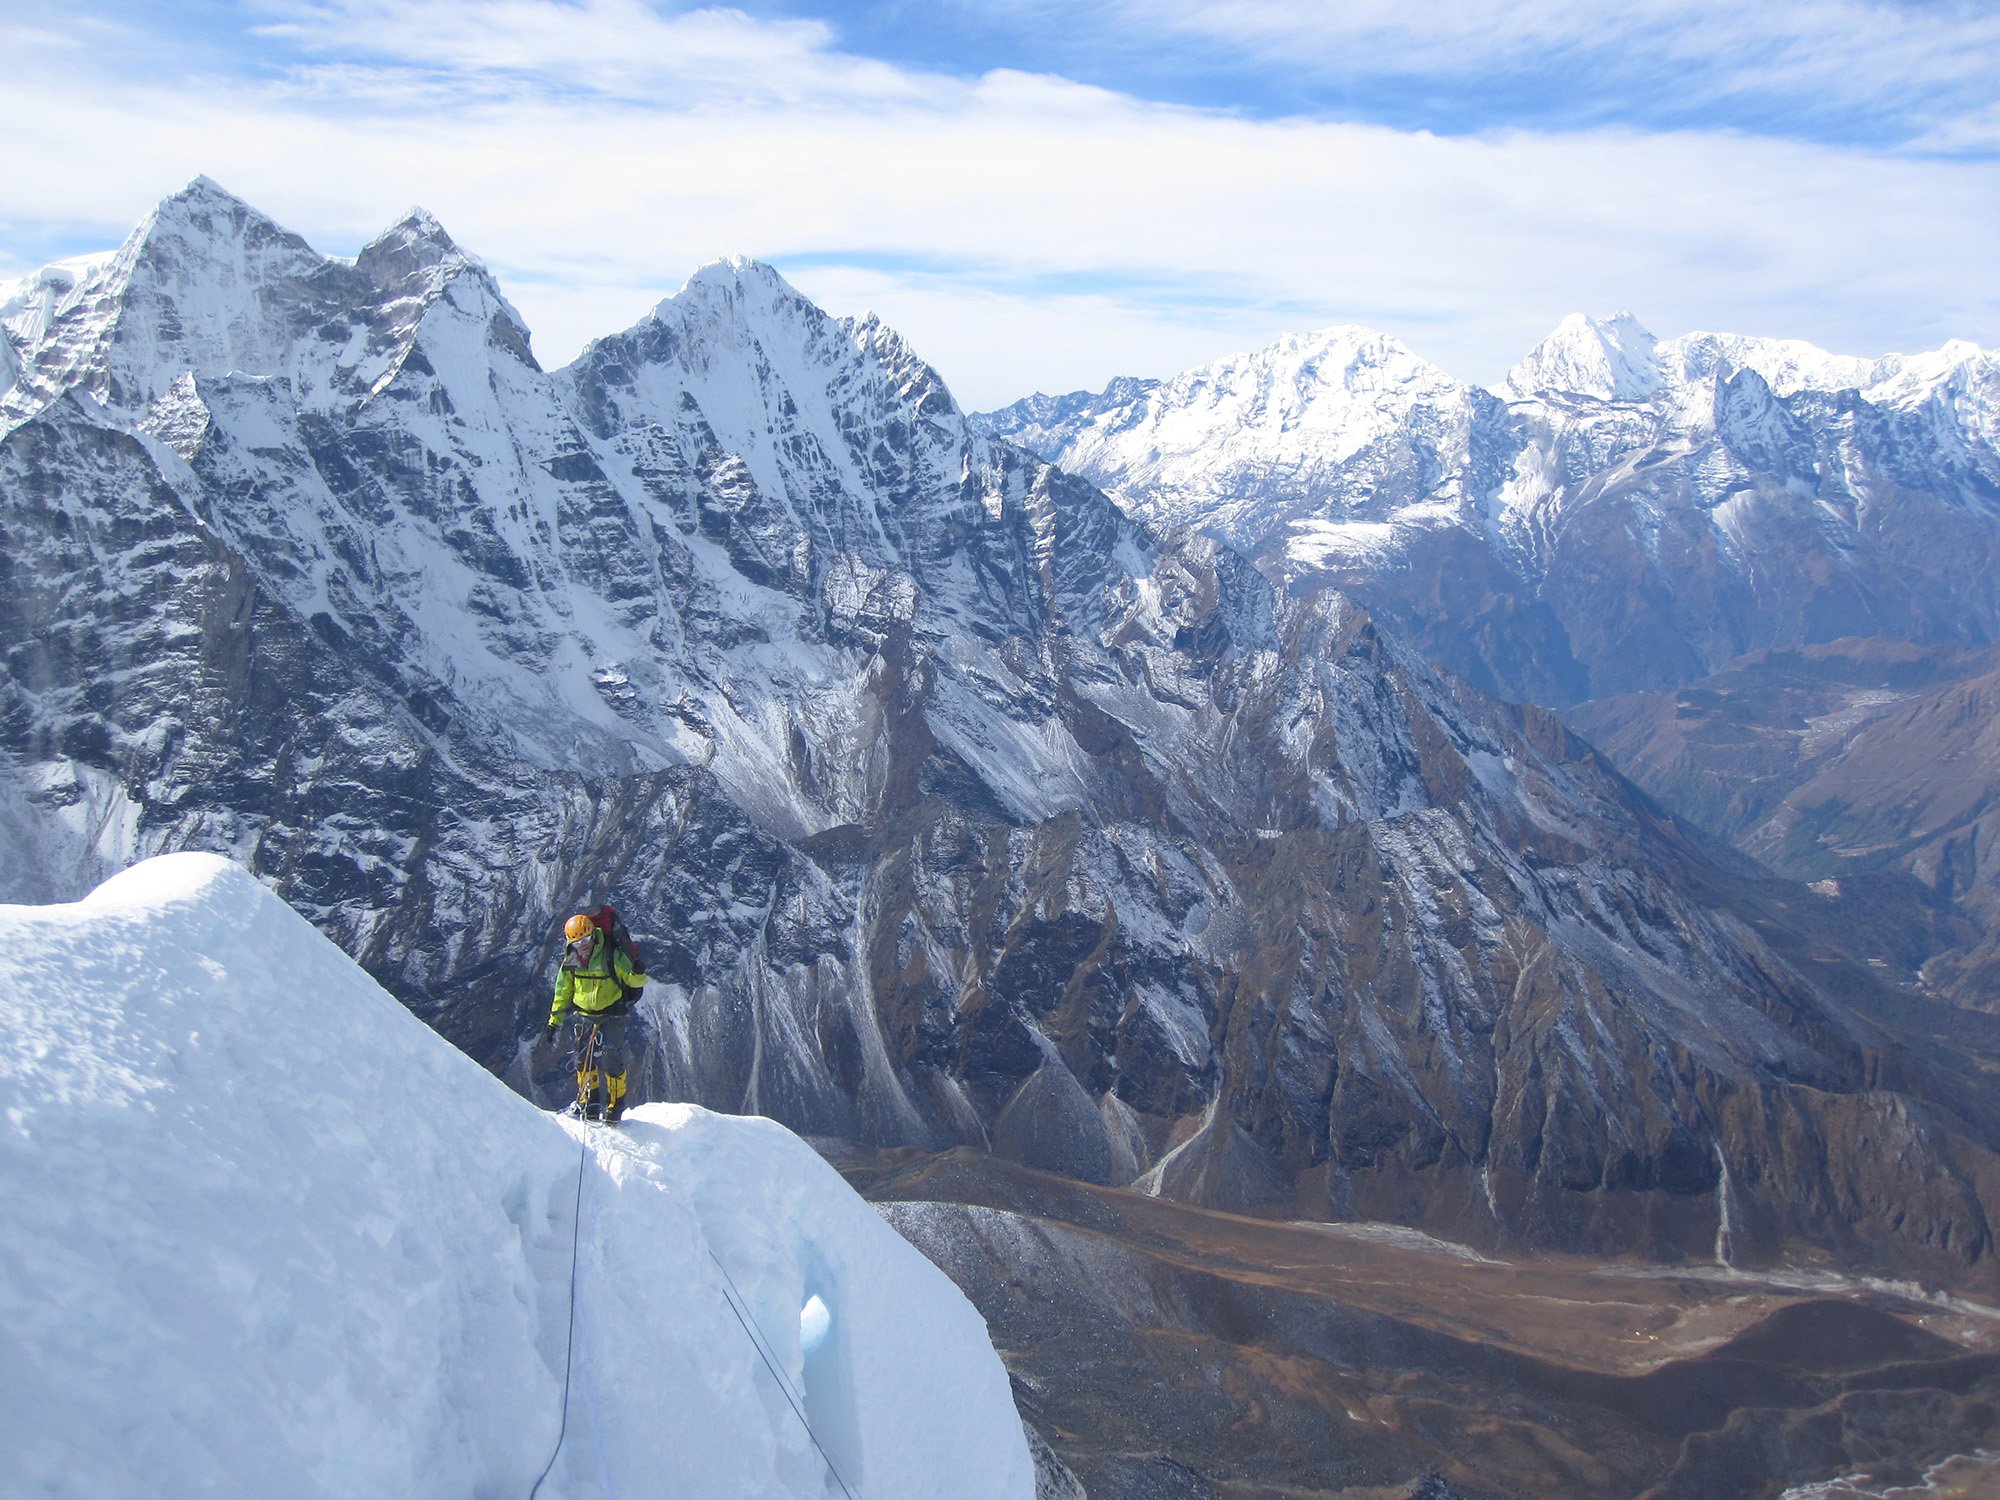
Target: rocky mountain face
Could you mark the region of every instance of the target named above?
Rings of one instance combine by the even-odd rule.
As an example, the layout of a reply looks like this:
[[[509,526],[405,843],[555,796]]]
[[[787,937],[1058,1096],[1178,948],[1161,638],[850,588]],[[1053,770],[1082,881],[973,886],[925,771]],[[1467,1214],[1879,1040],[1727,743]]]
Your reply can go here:
[[[1921,641],[1994,640],[2000,621],[1994,574],[2000,515],[2000,362],[1969,344],[1872,361],[1837,358],[1800,342],[1700,333],[1661,342],[1623,314],[1609,321],[1570,317],[1492,393],[1461,383],[1381,334],[1339,327],[1185,373],[1153,388],[1117,387],[1100,397],[1042,398],[975,419],[1107,489],[1138,516],[1223,535],[1294,590],[1336,584],[1469,681],[1509,697],[1555,705],[1688,683],[1747,652],[1872,634]]]
[[[1669,807],[1852,912],[1872,908],[1871,923],[1885,940],[1881,961],[1914,984],[1990,1010],[2000,992],[2000,754],[2000,653],[1989,647],[1921,646],[1897,640],[1852,639],[1821,646],[1751,653],[1716,674],[1674,691],[1612,697],[1572,709],[1568,719],[1629,775]]]
[[[1975,1027],[1942,1044],[1904,991],[1801,940],[1797,893],[1678,828],[1545,711],[1499,704],[1439,673],[1337,589],[1280,589],[1218,539],[1149,529],[1084,481],[970,425],[936,374],[879,322],[831,319],[758,264],[712,265],[638,325],[548,373],[491,277],[421,213],[345,261],[326,259],[211,183],[165,201],[117,255],[0,290],[15,374],[0,440],[0,802],[10,898],[63,896],[136,853],[207,846],[248,862],[442,1032],[531,1091],[557,1068],[531,1049],[565,914],[613,898],[648,948],[657,1050],[639,1087],[875,1145],[972,1146],[1072,1177],[1259,1215],[1393,1220],[1472,1242],[1748,1263],[1804,1258],[1961,1283],[1994,1280],[2000,1117],[1983,1063],[2000,1043]],[[1441,455],[1510,413],[1496,397],[1431,408],[1424,442]],[[1651,419],[1631,403],[1576,397],[1575,442]],[[1451,471],[1474,505],[1504,444]]]

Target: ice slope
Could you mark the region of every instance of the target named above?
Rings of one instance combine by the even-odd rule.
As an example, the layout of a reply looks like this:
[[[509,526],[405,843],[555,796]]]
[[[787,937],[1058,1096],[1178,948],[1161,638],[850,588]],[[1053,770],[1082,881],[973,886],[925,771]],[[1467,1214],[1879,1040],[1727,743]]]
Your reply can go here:
[[[253,878],[215,856],[181,854],[145,861],[69,907],[0,907],[0,977],[11,1000],[0,1036],[0,1370],[0,1494],[55,1496],[525,1496],[556,1449],[543,1496],[792,1497],[841,1493],[726,1303],[718,1261],[729,1273],[855,1497],[1032,1496],[1033,1470],[1004,1372],[971,1305],[800,1142],[772,1122],[645,1106],[616,1134],[544,1116],[440,1040]],[[573,1389],[560,1450],[572,1227],[578,1225]]]

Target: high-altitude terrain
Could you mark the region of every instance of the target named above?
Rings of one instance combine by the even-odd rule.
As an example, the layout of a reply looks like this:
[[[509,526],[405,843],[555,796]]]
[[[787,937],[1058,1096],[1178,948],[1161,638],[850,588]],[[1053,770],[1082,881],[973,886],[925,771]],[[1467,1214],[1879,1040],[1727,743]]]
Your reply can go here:
[[[1490,391],[1456,379],[1391,338],[1359,327],[1328,328],[1156,382],[1115,381],[1103,394],[1033,399],[974,420],[980,430],[1009,436],[1116,495],[1137,515],[1225,536],[1294,588],[1338,584],[1468,680],[1511,697],[1551,705],[1688,683],[1748,651],[1868,635],[1983,642],[1999,635],[2000,361],[1968,342],[1876,361],[1835,356],[1798,341],[1697,332],[1662,342],[1625,314],[1606,320],[1569,317]]]
[[[649,1086],[880,1144],[980,1143],[1024,1162],[1236,1209],[1416,1222],[1483,1243],[1766,1258],[1793,1244],[1946,1276],[1988,1273],[1995,1128],[1977,1069],[1909,1043],[1886,985],[1797,944],[1747,873],[1716,865],[1544,713],[1493,703],[1435,673],[1334,590],[1287,596],[1216,540],[1154,536],[1089,487],[1006,443],[973,435],[939,378],[879,323],[832,320],[756,264],[715,265],[640,324],[549,375],[491,277],[418,213],[345,262],[324,257],[214,186],[201,182],[168,201],[113,258],[34,279],[7,301],[19,366],[0,466],[5,492],[8,806],[29,851],[10,878],[58,884],[84,865],[192,842],[233,850],[271,878],[443,1030],[494,1066],[519,1069],[555,920],[586,896],[615,895],[651,943],[663,1056]],[[1806,1174],[1736,1169],[1785,1155],[1820,1163]]]
[[[1849,952],[1842,902],[1785,882],[1671,820],[1547,710],[1498,701],[1438,669],[1348,592],[1268,576],[1227,540],[1128,513],[1092,484],[967,420],[936,373],[879,321],[830,318],[761,264],[717,262],[637,325],[549,373],[491,275],[424,213],[411,213],[350,259],[329,258],[208,181],[168,198],[116,254],[52,268],[0,292],[13,382],[0,400],[0,803],[10,896],[70,896],[139,854],[191,846],[229,852],[277,888],[435,1028],[530,1092],[558,1067],[533,1047],[564,914],[612,898],[647,947],[656,1050],[638,1094],[688,1099],[873,1148],[975,1149],[1072,1179],[1270,1219],[1391,1221],[1496,1253],[1589,1253],[1660,1263],[1809,1267],[1993,1287],[2000,1164],[1992,1018],[1951,1016]]]
[[[1101,484],[1137,515],[1230,539],[1293,593],[1338,585],[1434,660],[1507,697],[1566,708],[1570,721],[1668,808],[1789,876],[1870,890],[1844,917],[1874,934],[1871,956],[1965,1004],[1991,1005],[2000,919],[1979,826],[1992,815],[1992,777],[1979,771],[1982,700],[1970,685],[1905,726],[1885,720],[1849,752],[1844,742],[1922,675],[1940,683],[2000,629],[2000,361],[1969,343],[1869,360],[1836,356],[1797,341],[1698,333],[1662,341],[1623,316],[1567,319],[1491,392],[1455,379],[1390,338],[1354,327],[1323,330],[1157,382],[1115,381],[1104,393],[1034,398],[974,420]],[[1837,691],[1822,704],[1776,700],[1816,678]],[[1848,654],[1836,685],[1820,648]]]
[[[969,1290],[1013,1373],[1022,1410],[1053,1440],[1094,1500],[1518,1497],[1540,1500],[1697,1500],[1780,1495],[1795,1480],[1849,1476],[1851,1489],[1793,1500],[1947,1500],[1959,1490],[1922,1487],[1922,1471],[1952,1455],[1971,1497],[2000,1481],[1995,1402],[2000,1396],[2000,1313],[1977,1303],[1930,1297],[1909,1286],[1708,1267],[1667,1268],[1544,1254],[1488,1256],[1387,1224],[1273,1223],[1067,1181],[963,1150],[941,1156],[850,1154],[840,1164],[900,1230]]]
[[[2000,697],[2000,654],[1988,646],[1920,645],[1895,639],[1857,638],[1822,645],[1755,652],[1686,687],[1598,700],[1571,710],[1568,719],[1659,800],[1782,873],[1811,884],[1857,917],[1867,908],[1880,963],[1925,989],[1988,1010],[2000,1005]]]
[[[721,1500],[789,1500],[832,1491],[826,1454],[859,1493],[885,1500],[1034,1500],[1037,1478],[1006,1376],[975,1310],[801,1142],[773,1124],[658,1103],[616,1132],[542,1114],[423,1027],[325,939],[240,868],[207,854],[143,861],[72,905],[0,908],[0,973],[10,994],[60,996],[62,1004],[20,1008],[0,1033],[0,1308],[10,1389],[0,1493],[63,1500],[96,1494],[342,1500],[348,1496],[697,1494]]]

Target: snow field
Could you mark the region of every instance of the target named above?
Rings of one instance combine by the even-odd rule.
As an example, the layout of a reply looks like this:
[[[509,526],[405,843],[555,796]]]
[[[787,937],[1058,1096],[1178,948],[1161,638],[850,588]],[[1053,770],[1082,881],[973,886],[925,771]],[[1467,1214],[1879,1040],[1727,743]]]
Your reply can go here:
[[[725,1301],[721,1264],[854,1496],[1031,1497],[1033,1470],[1004,1372],[971,1305],[800,1142],[772,1122],[645,1105],[617,1132],[544,1116],[435,1036],[280,900],[226,860],[185,853],[143,862],[72,906],[0,906],[0,978],[12,999],[0,1037],[0,1370],[0,1493],[28,1496],[526,1496],[557,1443],[568,1327],[572,1227],[577,1228],[575,1345],[567,1427],[541,1496],[797,1497],[842,1493]]]

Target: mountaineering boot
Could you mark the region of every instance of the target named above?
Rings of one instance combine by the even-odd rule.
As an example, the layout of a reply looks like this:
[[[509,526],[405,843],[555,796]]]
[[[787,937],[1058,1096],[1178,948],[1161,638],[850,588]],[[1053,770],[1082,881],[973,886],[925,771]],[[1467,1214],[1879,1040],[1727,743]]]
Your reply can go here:
[[[578,1113],[581,1118],[592,1120],[600,1118],[599,1086],[602,1074],[595,1070],[580,1070],[577,1074],[578,1095]]]
[[[622,1117],[624,1109],[627,1080],[627,1074],[622,1073],[606,1075],[607,1096],[609,1101],[603,1117],[607,1123],[617,1123]]]

